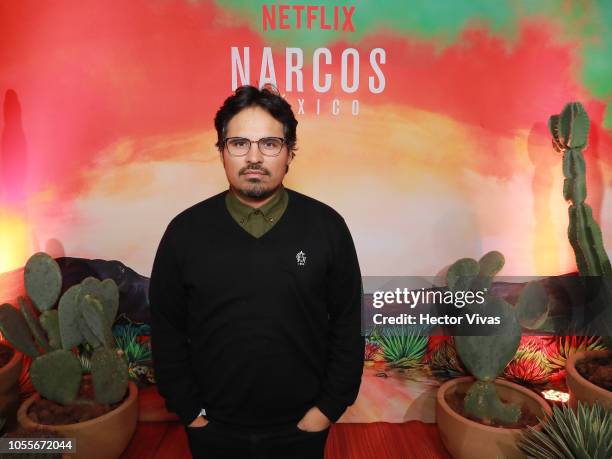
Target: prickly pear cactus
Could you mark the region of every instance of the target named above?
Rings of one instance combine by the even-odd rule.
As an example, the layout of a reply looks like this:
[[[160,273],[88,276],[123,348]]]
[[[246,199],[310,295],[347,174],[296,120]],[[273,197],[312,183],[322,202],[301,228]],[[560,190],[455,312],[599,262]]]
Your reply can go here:
[[[126,389],[128,385],[128,365],[124,358],[118,354],[116,349],[111,349],[104,347],[99,347],[94,352],[91,359],[92,373],[91,371],[96,401],[103,403],[114,403],[120,401],[126,393]]]
[[[612,276],[612,268],[603,245],[601,230],[597,222],[593,219],[591,207],[584,202],[587,196],[586,183],[586,167],[582,151],[587,143],[589,127],[589,118],[581,103],[575,102],[566,105],[560,115],[552,115],[549,120],[549,126],[553,139],[553,146],[557,152],[563,153],[563,173],[565,178],[563,193],[565,200],[570,202],[568,236],[574,251],[579,272],[583,276]]]
[[[530,283],[522,291],[516,306],[511,305],[502,299],[485,292],[483,305],[471,305],[466,307],[487,315],[500,317],[501,329],[489,336],[454,336],[456,351],[465,367],[478,380],[469,389],[464,401],[464,408],[467,413],[486,423],[494,421],[507,424],[517,422],[521,415],[519,406],[503,403],[500,399],[493,381],[500,375],[517,352],[522,333],[521,325],[529,327],[543,323],[548,314],[548,294],[538,284]],[[460,259],[449,268],[447,275],[447,284],[452,291],[488,291],[494,276],[503,268],[505,261],[503,255],[499,252],[493,251],[486,254],[478,261],[468,258]]]
[[[71,287],[60,297],[57,309],[52,309],[57,302],[62,285],[61,271],[53,258],[43,252],[34,254],[27,262],[23,273],[28,297],[40,312],[40,317],[26,299],[19,297],[19,311],[9,304],[0,305],[0,330],[16,349],[34,358],[30,367],[30,378],[34,387],[42,396],[63,404],[74,401],[80,386],[82,375],[81,359],[92,352],[91,369],[96,401],[103,403],[117,402],[125,395],[128,384],[128,368],[126,360],[117,354],[112,328],[119,304],[119,291],[113,279],[100,280],[90,277],[79,284]],[[93,349],[77,355],[72,350],[78,346],[80,351],[88,346]],[[45,351],[41,356],[39,348]]]
[[[40,325],[38,320],[34,311],[26,300],[22,297],[18,297],[18,302],[20,306],[20,310],[34,337],[39,346],[46,352],[51,350],[50,346],[45,336],[44,331]]]
[[[117,313],[119,304],[119,291],[115,282],[111,279],[107,279],[101,281],[93,277],[88,277],[81,282],[81,289],[79,295],[79,300],[82,301],[85,296],[89,295],[98,300],[106,317],[107,323],[112,325]]]
[[[59,302],[58,309],[58,318],[62,347],[67,350],[79,345],[83,342],[84,338],[78,327],[80,316],[78,300],[80,293],[80,285],[78,284],[69,288],[62,296]]]
[[[0,306],[0,331],[7,340],[19,351],[31,357],[36,357],[40,354],[30,333],[30,330],[24,318],[12,305],[5,303]]]
[[[30,378],[32,383],[38,392],[44,397],[62,404],[67,404],[73,401],[77,396],[82,376],[81,366],[77,357],[70,351],[59,349],[50,352],[38,357],[31,362],[30,369]]]
[[[24,282],[27,293],[33,303],[41,312],[52,308],[55,304],[61,291],[62,283],[62,279],[60,267],[52,257],[43,252],[38,252],[30,257],[26,263],[24,271]]]

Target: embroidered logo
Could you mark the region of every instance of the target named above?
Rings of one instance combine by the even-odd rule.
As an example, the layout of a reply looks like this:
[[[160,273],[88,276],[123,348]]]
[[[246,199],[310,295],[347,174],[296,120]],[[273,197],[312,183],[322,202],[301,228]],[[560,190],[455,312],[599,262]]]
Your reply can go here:
[[[296,254],[297,265],[300,266],[304,266],[306,262],[306,254],[302,251],[301,251]]]

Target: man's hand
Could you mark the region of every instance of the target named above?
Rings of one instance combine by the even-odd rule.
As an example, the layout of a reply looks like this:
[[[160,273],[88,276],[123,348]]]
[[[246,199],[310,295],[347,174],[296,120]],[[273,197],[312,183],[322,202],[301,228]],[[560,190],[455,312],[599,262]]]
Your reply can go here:
[[[331,425],[331,421],[320,411],[318,407],[314,406],[307,412],[297,425],[298,428],[305,431],[314,432],[321,431],[325,429]]]
[[[189,427],[203,427],[207,425],[209,421],[201,415],[197,416],[194,421],[191,421],[193,422],[187,426]]]

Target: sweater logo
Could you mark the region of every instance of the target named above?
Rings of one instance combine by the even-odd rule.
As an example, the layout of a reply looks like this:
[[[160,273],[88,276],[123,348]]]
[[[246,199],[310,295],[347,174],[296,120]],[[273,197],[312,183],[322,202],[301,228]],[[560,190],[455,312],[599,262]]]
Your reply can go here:
[[[306,254],[302,251],[301,251],[296,254],[297,265],[300,266],[304,266],[306,262]]]

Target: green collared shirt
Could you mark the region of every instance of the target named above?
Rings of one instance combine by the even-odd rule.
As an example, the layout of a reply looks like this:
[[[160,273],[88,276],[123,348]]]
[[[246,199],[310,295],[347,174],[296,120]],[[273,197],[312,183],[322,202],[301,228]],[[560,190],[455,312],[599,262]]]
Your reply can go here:
[[[273,227],[276,222],[280,219],[287,207],[288,201],[288,194],[282,185],[275,193],[271,199],[259,208],[254,208],[240,201],[232,191],[228,190],[225,199],[227,209],[233,218],[242,228],[253,236],[259,238]]]

